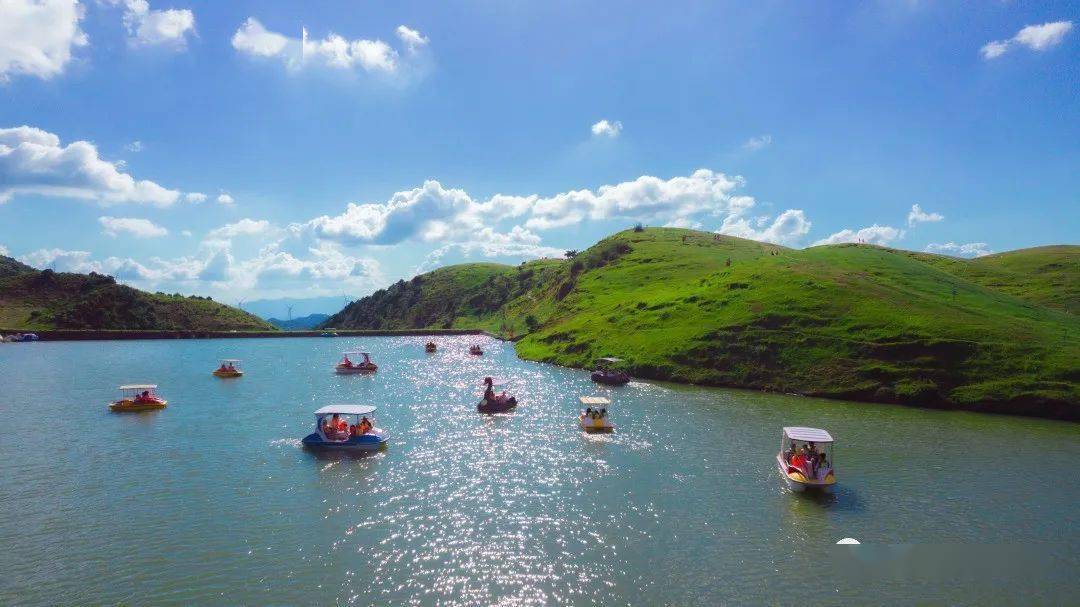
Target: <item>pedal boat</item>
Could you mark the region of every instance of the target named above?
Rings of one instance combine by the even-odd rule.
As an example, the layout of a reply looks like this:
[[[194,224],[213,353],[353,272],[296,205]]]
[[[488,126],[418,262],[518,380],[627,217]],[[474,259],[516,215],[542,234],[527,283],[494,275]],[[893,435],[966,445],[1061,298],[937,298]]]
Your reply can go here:
[[[590,434],[597,433],[609,433],[614,432],[615,428],[608,417],[607,410],[611,403],[608,398],[596,396],[581,396],[579,400],[586,409],[581,409],[579,417],[579,425],[583,431]],[[592,414],[597,411],[601,412],[598,417],[593,417]]]
[[[341,404],[322,407],[314,412],[316,423],[315,431],[302,439],[303,446],[312,449],[359,451],[375,451],[385,446],[389,437],[389,432],[375,426],[372,414],[377,410],[376,406]],[[344,418],[349,427],[358,426],[362,418],[367,417],[373,427],[363,434],[356,434],[348,430],[344,432],[331,431],[323,421],[332,417]]]
[[[469,354],[471,355],[478,356],[483,355],[483,351],[479,345],[472,345],[469,349]]]
[[[167,401],[159,397],[156,393],[157,386],[150,384],[135,384],[131,385],[123,385],[118,388],[122,395],[120,400],[110,403],[109,407],[112,412],[141,412],[164,409],[167,405]]]
[[[477,411],[483,413],[497,413],[509,411],[513,409],[518,405],[515,397],[508,395],[504,397],[497,395],[492,399],[488,399],[483,397],[477,406]],[[499,387],[505,387],[508,382],[501,380],[494,380],[490,378],[486,378],[484,384],[490,383],[493,391]]]
[[[833,469],[833,439],[827,431],[821,429],[805,427],[783,427],[781,447],[777,457],[778,470],[789,488],[793,492],[814,491],[830,492],[836,484],[835,473]],[[812,451],[824,456],[824,461],[814,468],[808,456]]]
[[[237,359],[223,359],[220,365],[216,370],[212,372],[213,375],[220,378],[237,378],[242,377],[244,373],[241,368],[241,360]]]
[[[425,344],[425,352],[428,353],[435,353],[437,350],[437,345],[433,342],[429,342]]]
[[[344,352],[342,361],[335,366],[335,372],[338,374],[357,374],[372,373],[378,370],[378,366],[370,360],[370,353],[362,352]],[[350,355],[363,357],[361,363],[353,363],[350,358]]]
[[[625,372],[612,368],[622,362],[622,360],[614,357],[606,357],[597,360],[597,368],[591,375],[592,381],[607,385],[624,385],[630,381],[630,376]]]

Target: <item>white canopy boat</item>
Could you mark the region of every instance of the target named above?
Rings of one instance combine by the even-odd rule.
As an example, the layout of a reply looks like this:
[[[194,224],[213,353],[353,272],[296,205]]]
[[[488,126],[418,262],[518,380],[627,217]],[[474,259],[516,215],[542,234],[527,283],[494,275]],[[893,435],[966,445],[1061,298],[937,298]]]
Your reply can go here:
[[[777,459],[778,469],[791,491],[817,490],[828,491],[832,489],[836,482],[833,466],[833,437],[825,430],[806,427],[784,427],[782,435],[782,440]]]
[[[372,451],[382,448],[387,442],[390,432],[376,427],[372,414],[377,410],[376,406],[348,404],[326,405],[315,411],[316,430],[302,439],[302,444],[306,447],[320,449],[339,449],[359,451]]]
[[[609,399],[605,397],[595,396],[582,396],[578,399],[586,408],[581,411],[579,417],[579,425],[586,433],[609,433],[614,431],[615,427],[610,421],[607,410],[611,403]]]

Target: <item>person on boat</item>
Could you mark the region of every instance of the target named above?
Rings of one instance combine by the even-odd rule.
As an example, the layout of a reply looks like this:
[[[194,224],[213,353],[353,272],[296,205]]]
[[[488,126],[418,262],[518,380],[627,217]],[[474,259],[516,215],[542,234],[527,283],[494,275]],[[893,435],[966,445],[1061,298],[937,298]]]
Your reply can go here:
[[[343,358],[342,364],[344,367],[348,368],[352,368],[353,364],[347,355]]]
[[[600,419],[602,419],[606,417],[606,408],[602,408],[600,411]]]
[[[357,426],[357,434],[362,435],[366,434],[372,430],[373,426],[371,422],[367,417],[363,417]]]
[[[587,407],[584,414],[587,418],[591,418],[592,412],[592,411],[591,407]]]
[[[135,403],[147,403],[154,402],[156,399],[153,398],[148,390],[144,391],[135,398]]]
[[[230,367],[232,366],[225,366],[227,365],[223,362],[219,368],[220,373],[221,372],[227,372],[231,370]]]
[[[490,377],[485,377],[484,382],[485,386],[485,390],[483,398],[488,401],[494,401],[496,397],[494,392],[493,385],[493,379]]]
[[[800,448],[791,459],[790,464],[791,466],[796,468],[803,469],[806,463],[806,457],[804,454],[804,450]]]
[[[786,462],[790,463],[797,451],[797,447],[795,441],[791,440],[789,448],[784,454],[784,458]]]

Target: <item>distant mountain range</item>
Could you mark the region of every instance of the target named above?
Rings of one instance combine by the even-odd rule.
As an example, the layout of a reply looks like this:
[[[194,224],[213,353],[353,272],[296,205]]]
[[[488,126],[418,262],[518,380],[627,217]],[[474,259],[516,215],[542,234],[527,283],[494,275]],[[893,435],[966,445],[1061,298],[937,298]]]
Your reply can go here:
[[[348,329],[479,328],[520,338],[515,347],[522,358],[579,367],[591,365],[598,357],[617,356],[636,377],[777,391],[838,398],[1080,419],[1080,247],[1068,245],[1024,249],[970,260],[859,244],[830,245],[797,250],[771,244],[676,228],[652,228],[616,233],[570,259],[537,260],[515,266],[487,263],[452,265],[395,284],[347,306],[322,325]]]
[[[16,330],[85,329],[204,330],[208,331],[249,330],[274,330],[273,326],[252,314],[202,297],[150,293],[119,284],[110,276],[95,274],[58,273],[51,270],[39,271],[10,257],[0,256],[0,328]]]
[[[305,298],[285,298],[256,300],[244,302],[242,306],[244,310],[265,319],[281,319],[288,318],[291,312],[294,319],[316,314],[332,314],[340,310],[350,301],[354,299],[343,295],[334,296]]]
[[[307,330],[314,329],[329,318],[329,314],[310,314],[310,315],[289,320],[285,320],[274,318],[267,319],[269,323],[282,330]]]

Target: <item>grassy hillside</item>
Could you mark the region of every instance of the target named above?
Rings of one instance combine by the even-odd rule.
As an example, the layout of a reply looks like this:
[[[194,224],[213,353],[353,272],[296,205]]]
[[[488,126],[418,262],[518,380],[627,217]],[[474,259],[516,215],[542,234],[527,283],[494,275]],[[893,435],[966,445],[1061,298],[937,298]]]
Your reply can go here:
[[[0,257],[0,328],[21,330],[76,329],[236,330],[274,330],[270,324],[248,313],[204,298],[148,293],[118,284],[109,276],[90,274],[57,273],[50,270],[37,271],[6,257]],[[19,271],[4,271],[6,267]]]
[[[773,390],[842,398],[1077,418],[1080,406],[1080,319],[1063,311],[1076,278],[1076,246],[1034,249],[969,261],[861,245],[837,245],[798,250],[675,228],[614,234],[571,260],[548,260],[513,266],[473,264],[443,268],[354,303],[326,324],[351,328],[474,327],[523,336],[516,349],[523,358],[584,367],[601,355],[624,357],[631,372],[640,377]],[[1027,272],[1025,264],[1062,269],[1058,272]]]

